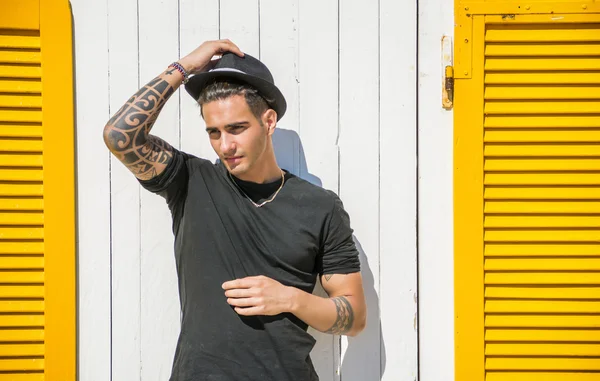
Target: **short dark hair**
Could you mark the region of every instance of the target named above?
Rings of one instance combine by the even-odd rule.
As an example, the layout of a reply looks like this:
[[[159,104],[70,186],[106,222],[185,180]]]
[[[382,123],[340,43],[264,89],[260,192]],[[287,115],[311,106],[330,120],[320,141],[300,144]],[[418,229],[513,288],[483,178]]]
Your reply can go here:
[[[261,118],[263,113],[270,108],[268,100],[261,96],[255,88],[245,83],[232,80],[217,79],[205,86],[202,90],[197,101],[201,108],[201,116],[202,114],[202,105],[213,101],[225,99],[237,95],[244,95],[246,101],[252,113],[262,125]]]

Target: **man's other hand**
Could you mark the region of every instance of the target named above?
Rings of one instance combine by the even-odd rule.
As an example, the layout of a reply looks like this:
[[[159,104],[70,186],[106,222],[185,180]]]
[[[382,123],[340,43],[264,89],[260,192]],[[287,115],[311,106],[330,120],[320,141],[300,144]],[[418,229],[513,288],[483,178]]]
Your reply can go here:
[[[248,316],[259,315],[266,315],[271,316],[291,311],[294,288],[286,286],[270,278],[263,276],[254,276],[225,282],[222,286],[225,291],[225,295],[227,298],[227,303],[234,307],[235,311],[240,315]]]

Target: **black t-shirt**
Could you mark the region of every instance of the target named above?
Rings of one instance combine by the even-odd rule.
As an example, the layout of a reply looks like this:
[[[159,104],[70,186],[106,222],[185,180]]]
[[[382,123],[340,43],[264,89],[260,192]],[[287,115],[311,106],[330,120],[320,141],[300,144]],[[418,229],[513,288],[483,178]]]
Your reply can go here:
[[[224,166],[175,151],[172,160],[162,174],[151,180],[139,182],[147,189],[164,197],[172,213],[175,239],[175,254],[182,314],[181,328],[172,369],[171,381],[312,381],[318,380],[309,355],[316,341],[307,331],[307,325],[293,315],[241,317],[227,302],[221,285],[226,281],[249,276],[263,275],[310,293],[314,290],[318,274],[345,274],[360,271],[360,265],[348,217],[339,198],[333,192],[323,189],[286,172],[284,186],[273,201],[257,209],[233,182]],[[281,181],[263,185],[244,182],[238,179],[237,184],[257,201],[268,198],[279,186]]]

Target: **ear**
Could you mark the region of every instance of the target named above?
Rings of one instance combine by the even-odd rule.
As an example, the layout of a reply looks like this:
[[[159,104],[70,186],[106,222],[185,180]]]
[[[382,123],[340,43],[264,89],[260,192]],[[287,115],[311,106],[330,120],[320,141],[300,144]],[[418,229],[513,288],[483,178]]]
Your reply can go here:
[[[267,128],[267,133],[270,137],[273,134],[276,127],[277,119],[277,113],[272,109],[268,109],[263,113],[262,118],[263,126],[264,124]]]

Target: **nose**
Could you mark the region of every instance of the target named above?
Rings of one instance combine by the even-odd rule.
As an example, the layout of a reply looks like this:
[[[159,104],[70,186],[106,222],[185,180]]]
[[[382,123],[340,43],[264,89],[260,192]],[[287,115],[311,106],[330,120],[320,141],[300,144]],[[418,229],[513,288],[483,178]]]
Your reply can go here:
[[[229,156],[235,153],[235,143],[233,138],[230,134],[224,133],[221,134],[220,147],[221,151],[224,156]]]

